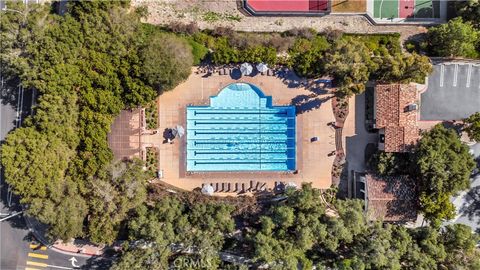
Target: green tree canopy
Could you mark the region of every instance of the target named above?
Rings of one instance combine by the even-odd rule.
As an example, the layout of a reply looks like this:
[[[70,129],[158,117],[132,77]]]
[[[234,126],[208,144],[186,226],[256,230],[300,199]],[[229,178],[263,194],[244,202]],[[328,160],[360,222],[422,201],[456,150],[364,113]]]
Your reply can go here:
[[[459,17],[451,20],[446,24],[442,24],[438,26],[430,28],[428,32],[428,41],[432,52],[435,56],[448,57],[466,57],[475,58],[478,54],[476,50],[479,35],[477,31],[470,22],[465,22]]]
[[[480,142],[480,112],[477,112],[464,120],[465,124],[466,125],[465,130],[471,139]]]
[[[453,218],[455,208],[450,202],[449,197],[457,192],[467,189],[470,183],[469,179],[475,164],[473,158],[469,153],[468,147],[460,141],[458,134],[452,129],[447,129],[441,125],[437,125],[432,129],[424,134],[420,140],[416,154],[416,161],[418,168],[419,180],[418,185],[420,193],[420,201],[425,217],[435,222],[445,219]]]
[[[339,39],[326,55],[324,60],[325,62],[325,70],[330,74],[334,76],[343,92],[350,94],[353,93],[362,93],[365,89],[365,84],[368,80],[370,76],[370,73],[378,68],[377,64],[372,59],[371,52],[364,43],[354,39]]]
[[[142,71],[148,83],[158,91],[161,93],[163,91],[170,90],[183,81],[187,79],[191,72],[191,68],[193,64],[193,59],[192,50],[188,43],[183,39],[171,34],[159,33],[151,36],[146,47],[142,52],[142,61],[143,59]]]
[[[89,223],[89,236],[92,241],[98,243],[106,243],[111,244],[117,237],[118,228],[120,224],[127,216],[128,212],[145,202],[146,198],[146,186],[148,178],[148,174],[143,169],[143,162],[137,158],[132,161],[120,162],[113,164],[92,181],[91,180],[89,189],[92,193],[88,200],[90,200],[92,217]]]
[[[463,18],[464,21],[467,21],[472,23],[477,29],[480,25],[480,2],[477,0],[463,0],[459,1],[455,1],[455,7],[457,15]]]

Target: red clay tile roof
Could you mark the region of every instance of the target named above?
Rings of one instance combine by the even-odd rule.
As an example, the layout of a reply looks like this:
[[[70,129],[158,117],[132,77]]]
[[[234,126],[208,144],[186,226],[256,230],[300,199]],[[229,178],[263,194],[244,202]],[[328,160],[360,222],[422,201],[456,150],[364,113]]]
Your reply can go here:
[[[417,206],[414,185],[414,183],[408,176],[388,177],[379,178],[381,177],[366,174],[366,188],[367,210],[369,214],[369,218],[375,220],[381,219],[390,222],[402,222],[415,221],[417,214]]]
[[[417,99],[417,91],[415,85],[390,84],[388,85],[377,85],[375,89],[376,111],[376,128],[385,128],[385,152],[403,152],[408,151],[408,147],[416,142],[419,138],[419,130],[417,124],[417,110],[407,110],[408,105],[416,103]]]

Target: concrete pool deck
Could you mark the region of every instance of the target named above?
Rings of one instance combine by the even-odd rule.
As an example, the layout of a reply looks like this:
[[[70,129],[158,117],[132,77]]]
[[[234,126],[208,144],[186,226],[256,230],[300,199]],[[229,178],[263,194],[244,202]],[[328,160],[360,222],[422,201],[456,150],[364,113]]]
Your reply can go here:
[[[187,80],[171,91],[163,93],[157,100],[159,111],[159,128],[157,133],[152,135],[145,134],[141,136],[141,147],[155,147],[159,149],[159,167],[163,174],[161,181],[181,189],[190,190],[201,187],[203,183],[241,183],[248,184],[251,180],[267,184],[266,188],[274,188],[275,182],[292,182],[300,186],[302,182],[311,182],[314,187],[324,189],[330,188],[332,181],[331,171],[335,154],[329,157],[328,154],[335,150],[335,130],[326,124],[335,120],[333,115],[331,99],[333,95],[323,90],[309,90],[302,86],[297,81],[259,74],[253,77],[245,76],[238,80],[233,79],[228,75],[219,75],[215,73],[207,78],[194,72]],[[185,119],[186,105],[208,105],[209,97],[218,93],[224,86],[236,82],[246,82],[254,84],[260,88],[265,95],[272,96],[272,105],[290,105],[294,103],[297,105],[297,165],[298,173],[272,172],[239,172],[199,173],[187,174],[185,168],[185,136],[180,140],[176,139],[173,144],[163,143],[163,131],[167,128],[172,128],[178,125],[186,126]],[[316,142],[311,143],[310,139],[315,136],[320,139]]]

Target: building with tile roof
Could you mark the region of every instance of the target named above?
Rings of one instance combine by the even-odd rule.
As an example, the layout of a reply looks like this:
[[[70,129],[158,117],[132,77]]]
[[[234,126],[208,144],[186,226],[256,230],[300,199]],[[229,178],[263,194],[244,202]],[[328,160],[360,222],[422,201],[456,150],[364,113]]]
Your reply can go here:
[[[370,174],[363,174],[357,178],[358,191],[357,198],[365,199],[365,209],[369,220],[382,220],[386,222],[399,223],[405,223],[414,222],[417,217],[417,209],[418,207],[415,194],[415,186],[413,181],[407,176],[384,177],[380,177]]]
[[[393,84],[383,85],[384,84],[375,86],[374,103],[374,128],[379,129],[379,149],[388,152],[406,152],[416,143],[420,136],[417,123],[418,115],[418,92],[415,85],[411,84]]]

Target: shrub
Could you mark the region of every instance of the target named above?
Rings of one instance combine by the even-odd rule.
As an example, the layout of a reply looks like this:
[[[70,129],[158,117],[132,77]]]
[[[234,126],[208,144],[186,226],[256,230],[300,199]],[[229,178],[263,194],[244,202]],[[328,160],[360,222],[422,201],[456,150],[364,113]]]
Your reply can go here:
[[[286,36],[282,37],[281,35],[277,34],[273,34],[268,41],[266,45],[274,48],[279,52],[287,52],[290,47],[292,47],[295,42],[295,38],[294,37]]]
[[[333,27],[327,27],[324,31],[323,33],[326,39],[330,42],[334,42],[339,39],[343,36],[343,32],[341,30],[332,28]]]
[[[204,59],[208,52],[208,50],[204,45],[197,42],[192,38],[188,37],[187,40],[192,49],[193,61],[193,65],[199,65],[203,59]]]
[[[192,35],[198,33],[199,31],[198,25],[194,22],[193,22],[186,24],[179,22],[172,22],[168,25],[168,29],[173,32],[176,33]]]
[[[284,32],[284,35],[287,36],[299,37],[307,39],[312,39],[316,36],[317,32],[314,29],[310,28],[293,28]]]
[[[230,27],[226,27],[218,26],[220,27],[215,27],[211,33],[214,37],[232,37],[234,34],[235,36],[235,31],[231,28]]]
[[[145,107],[145,117],[147,128],[148,129],[152,130],[153,129],[157,129],[158,127],[158,111],[157,104],[154,100],[154,102],[152,102]]]

